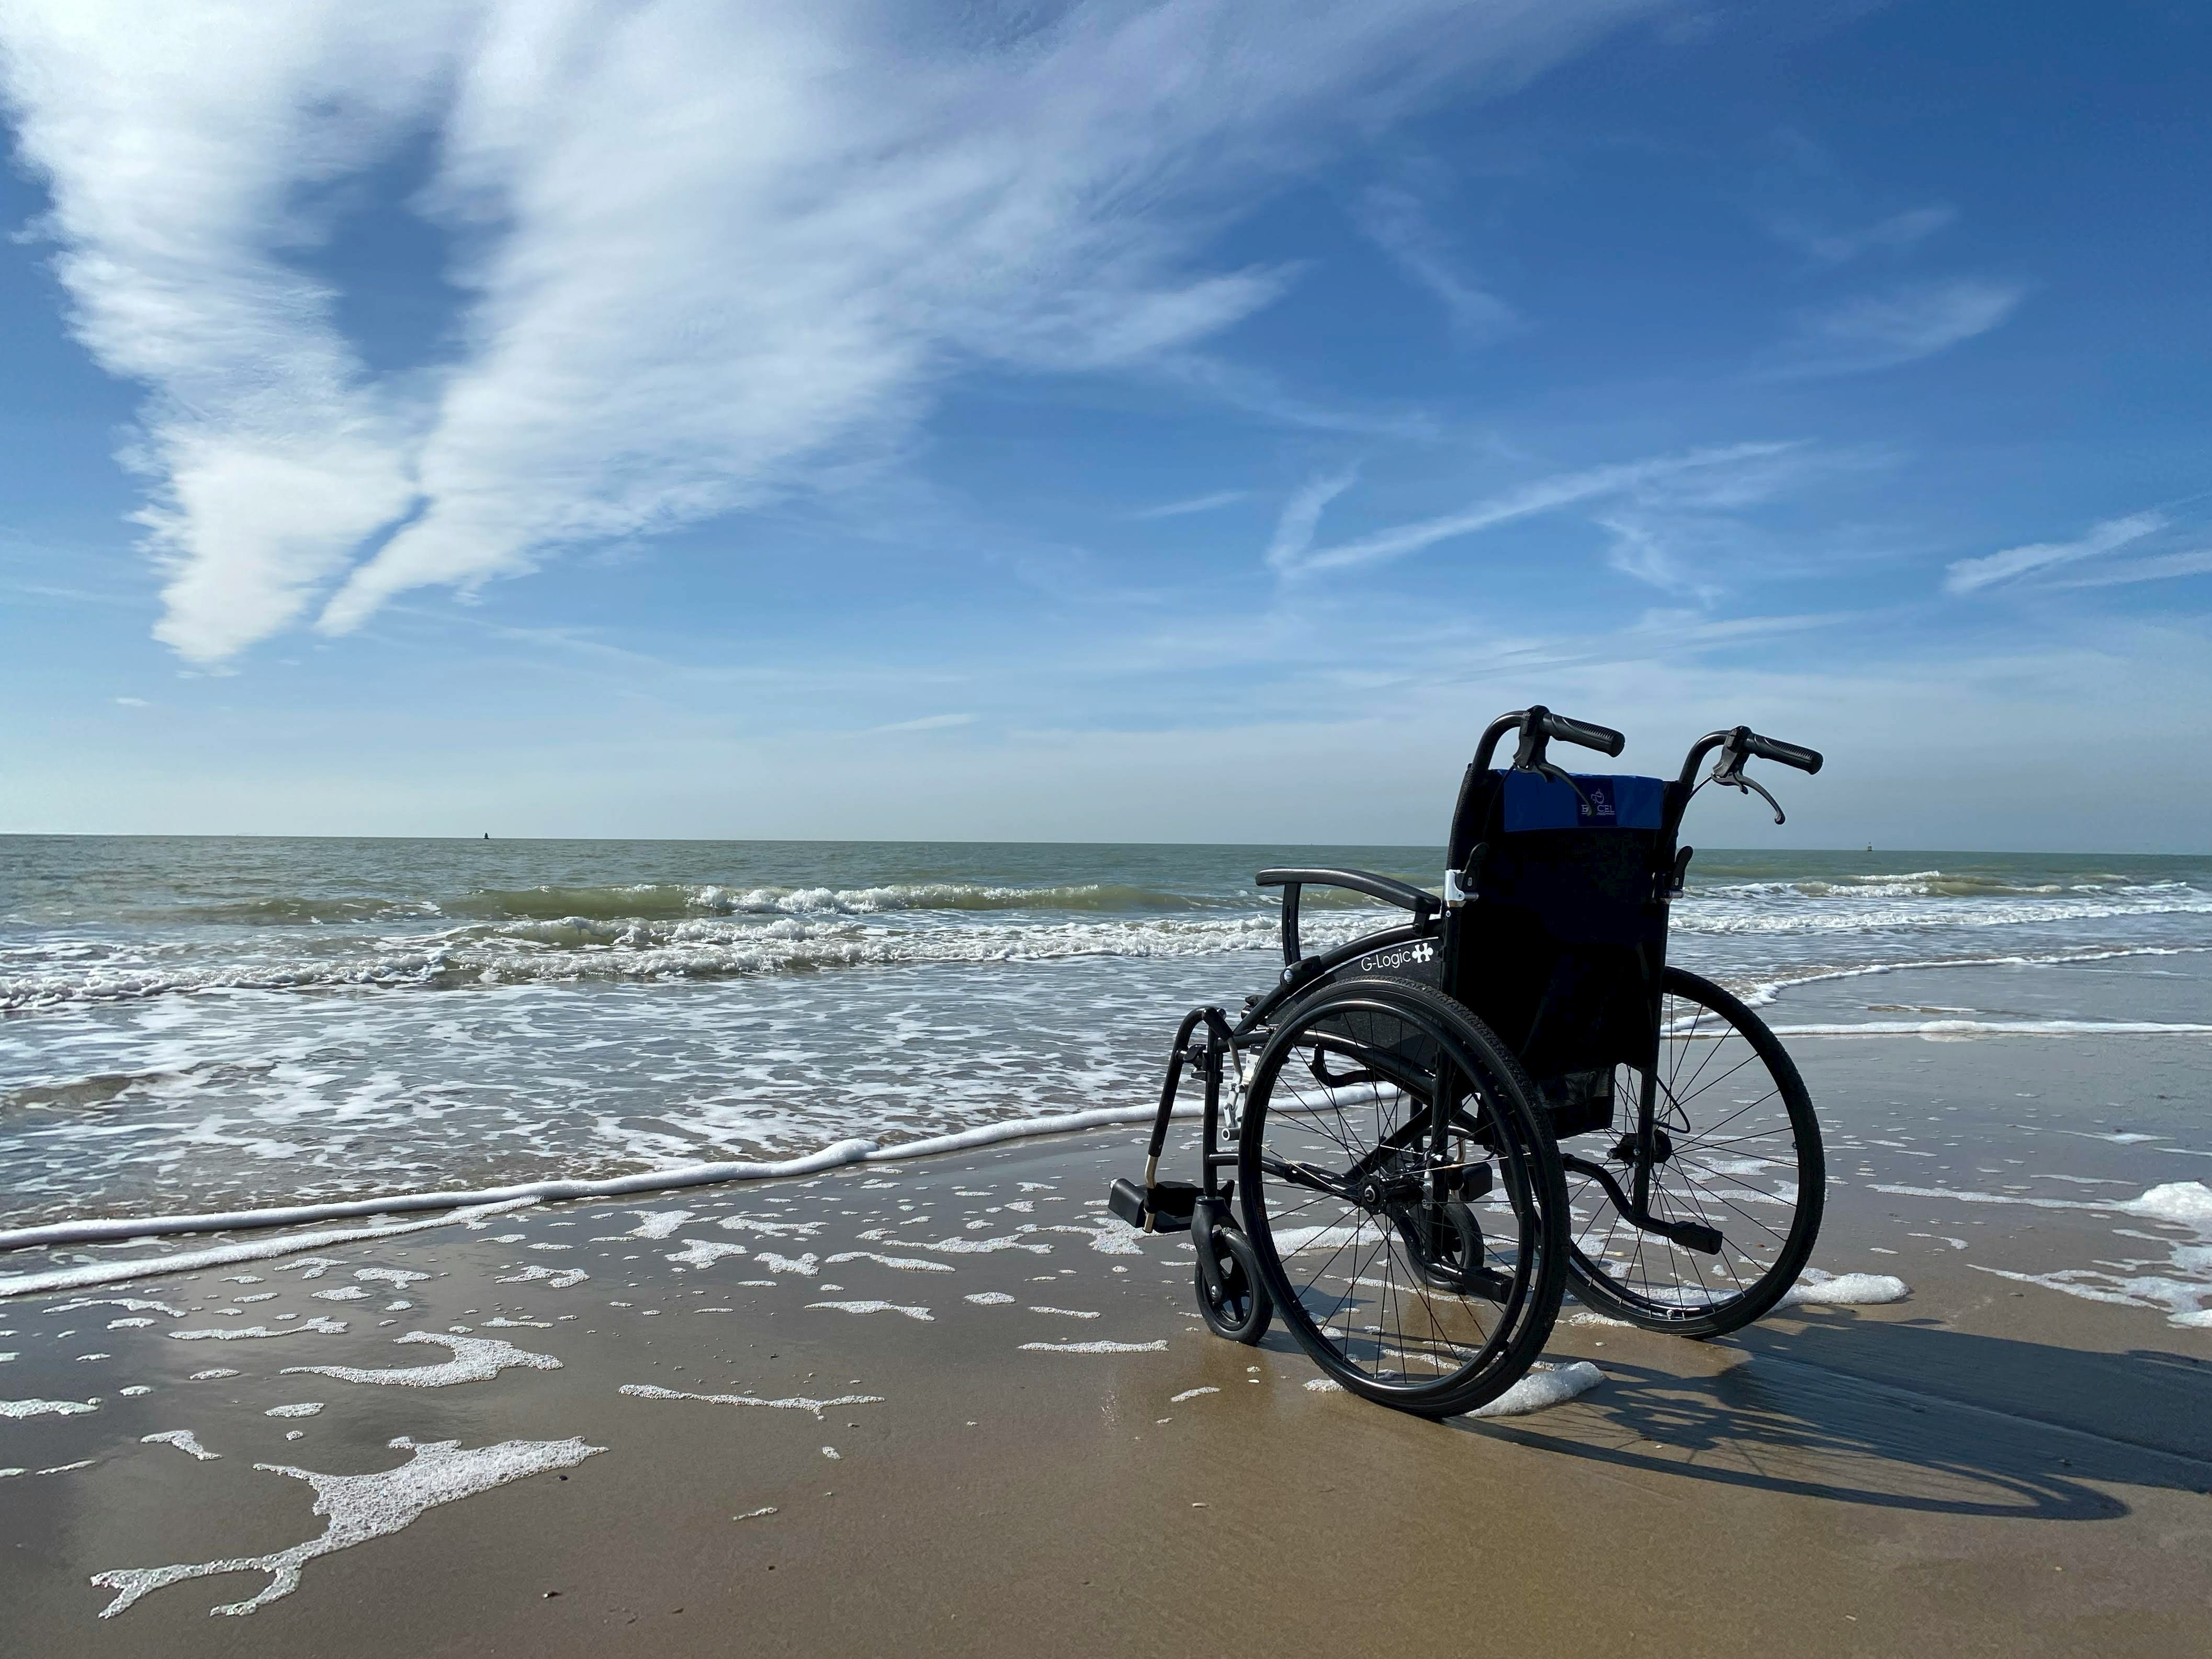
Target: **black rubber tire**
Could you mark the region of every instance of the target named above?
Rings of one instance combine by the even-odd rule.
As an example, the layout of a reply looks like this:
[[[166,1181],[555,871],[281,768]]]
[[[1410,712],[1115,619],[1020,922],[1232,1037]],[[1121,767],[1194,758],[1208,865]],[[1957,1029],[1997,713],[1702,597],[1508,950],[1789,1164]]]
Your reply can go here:
[[[1200,1255],[1193,1275],[1200,1310],[1207,1327],[1218,1336],[1248,1346],[1258,1344],[1272,1325],[1273,1302],[1264,1286],[1249,1241],[1234,1224],[1223,1223],[1211,1229],[1216,1271],[1211,1277],[1206,1271],[1206,1241],[1194,1231],[1194,1241]]]
[[[1662,981],[1660,1115],[1673,1140],[1670,1160],[1654,1168],[1650,1208],[1661,1219],[1696,1221],[1719,1227],[1725,1243],[1720,1257],[1702,1256],[1628,1226],[1595,1181],[1570,1170],[1570,1263],[1577,1297],[1595,1310],[1647,1329],[1701,1339],[1725,1334],[1761,1318],[1796,1280],[1814,1248],[1824,1207],[1825,1162],[1818,1122],[1802,1079],[1782,1043],[1752,1010],[1719,985],[1672,966]],[[1624,1103],[1614,1133],[1633,1133],[1641,1069],[1620,1066],[1615,1073],[1616,1097]],[[1709,1091],[1742,1076],[1756,1060],[1769,1086],[1746,1101],[1757,1079],[1735,1081],[1727,1096],[1699,1109]],[[1794,1167],[1788,1200],[1782,1197],[1784,1143]],[[1629,1169],[1616,1160],[1613,1172],[1626,1187]],[[1786,1201],[1791,1208],[1786,1229],[1778,1211]],[[1692,1059],[1692,1044],[1711,1045]]]
[[[1454,1416],[1488,1402],[1519,1380],[1543,1349],[1565,1289],[1565,1192],[1556,1147],[1532,1104],[1535,1093],[1515,1057],[1473,1013],[1439,990],[1403,979],[1353,979],[1321,989],[1285,1015],[1251,1070],[1239,1139],[1239,1189],[1245,1228],[1265,1288],[1290,1332],[1328,1377],[1365,1399],[1422,1416]],[[1416,1168],[1415,1148],[1432,1107],[1404,1088],[1362,1085],[1358,1074],[1316,1069],[1325,1043],[1343,1043],[1337,1054],[1387,1052],[1431,1080],[1448,1066],[1457,1079],[1452,1133],[1500,1166],[1488,1203],[1505,1217],[1485,1238],[1486,1265],[1506,1287],[1504,1298],[1442,1290],[1409,1256],[1409,1232],[1392,1218],[1386,1196],[1368,1202],[1268,1172],[1292,1164],[1319,1170],[1313,1157],[1344,1164],[1329,1179],[1374,1183]],[[1372,1136],[1346,1116],[1346,1103],[1375,1118]],[[1284,1247],[1304,1260],[1295,1278],[1285,1269]],[[1340,1273],[1331,1272],[1349,1247],[1352,1261]]]

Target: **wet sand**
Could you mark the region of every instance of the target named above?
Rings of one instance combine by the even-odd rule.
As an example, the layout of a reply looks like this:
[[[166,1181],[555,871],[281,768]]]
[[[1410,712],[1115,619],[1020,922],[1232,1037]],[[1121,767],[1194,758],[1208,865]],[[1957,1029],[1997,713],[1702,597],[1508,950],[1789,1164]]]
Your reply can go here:
[[[2191,1230],[2091,1205],[2206,1175],[2205,1160],[2088,1133],[2107,1080],[2162,1079],[2203,1100],[2203,1042],[2010,1037],[1961,1043],[1812,1038],[1794,1042],[1827,1124],[1835,1187],[1818,1266],[1903,1276],[1913,1293],[1893,1306],[1797,1310],[1721,1343],[1695,1345],[1565,1316],[1549,1356],[1595,1362],[1606,1381],[1582,1397],[1525,1417],[1432,1425],[1307,1386],[1318,1374],[1279,1328],[1255,1351],[1211,1338],[1195,1319],[1182,1240],[1135,1241],[1097,1202],[1138,1155],[1126,1130],[621,1204],[550,1206],[297,1256],[0,1304],[0,1398],[98,1404],[1,1422],[0,1545],[9,1651],[44,1656],[1174,1652],[1219,1645],[1281,1654],[1389,1652],[1396,1645],[1574,1653],[2172,1654],[2212,1649],[2212,1331],[2014,1278],[2201,1248]],[[181,1578],[100,1619],[134,1581],[94,1575],[274,1554],[324,1534],[360,1540],[301,1561],[298,1588],[242,1615],[210,1616],[270,1586],[264,1569]],[[2070,1208],[1911,1194],[2006,1188],[2088,1194]],[[284,1370],[444,1367],[410,1386]],[[323,1475],[328,1521],[309,1482],[256,1463]]]

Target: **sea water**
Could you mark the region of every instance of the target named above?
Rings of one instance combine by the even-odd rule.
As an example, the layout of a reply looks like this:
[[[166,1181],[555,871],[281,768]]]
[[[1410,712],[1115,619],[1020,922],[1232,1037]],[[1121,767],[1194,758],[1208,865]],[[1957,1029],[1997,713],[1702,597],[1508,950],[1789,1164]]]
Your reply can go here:
[[[1149,1101],[1175,1018],[1200,1001],[1236,1006],[1279,969],[1276,894],[1251,884],[1267,864],[1351,865],[1436,886],[1436,849],[1373,847],[0,837],[0,1224],[466,1188],[733,1158],[791,1157],[848,1136],[892,1143],[1010,1119]],[[1674,915],[1671,957],[1756,1000],[1780,1029],[1938,1036],[2027,1030],[2176,1031],[2212,1027],[2212,858],[1935,854],[1705,852]],[[1354,896],[1314,890],[1304,902],[1307,946],[1347,940],[1396,916]]]

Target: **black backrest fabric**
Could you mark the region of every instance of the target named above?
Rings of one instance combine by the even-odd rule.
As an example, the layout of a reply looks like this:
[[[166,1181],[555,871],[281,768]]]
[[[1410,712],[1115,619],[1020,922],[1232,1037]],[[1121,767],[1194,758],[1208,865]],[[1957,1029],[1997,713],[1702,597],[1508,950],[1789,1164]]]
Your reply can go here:
[[[1462,869],[1476,844],[1486,848],[1471,902],[1460,911],[1452,990],[1516,1050],[1537,1079],[1620,1063],[1645,1064],[1652,1041],[1653,1000],[1664,958],[1666,908],[1658,899],[1660,874],[1671,866],[1674,849],[1664,827],[1674,785],[1642,778],[1578,777],[1588,803],[1565,787],[1534,775],[1468,770],[1449,844],[1453,867]],[[1575,823],[1572,828],[1514,828],[1515,824]]]

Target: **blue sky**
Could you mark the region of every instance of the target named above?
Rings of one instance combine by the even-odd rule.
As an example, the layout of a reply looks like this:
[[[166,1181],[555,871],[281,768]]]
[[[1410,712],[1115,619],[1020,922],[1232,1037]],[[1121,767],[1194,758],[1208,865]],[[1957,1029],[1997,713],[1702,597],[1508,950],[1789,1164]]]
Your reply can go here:
[[[1630,732],[1626,767],[1668,771],[1698,731],[1741,720],[1830,753],[1819,780],[1778,779],[1791,824],[1718,807],[1701,838],[1731,843],[2201,850],[2212,815],[2212,478],[2205,409],[2212,19],[2181,5],[1671,4],[1629,0],[1067,5],[187,4],[10,0],[0,15],[12,171],[1,179],[0,374],[0,830],[1417,842],[1437,839],[1458,768],[1490,715],[1533,700]]]

